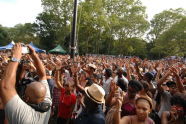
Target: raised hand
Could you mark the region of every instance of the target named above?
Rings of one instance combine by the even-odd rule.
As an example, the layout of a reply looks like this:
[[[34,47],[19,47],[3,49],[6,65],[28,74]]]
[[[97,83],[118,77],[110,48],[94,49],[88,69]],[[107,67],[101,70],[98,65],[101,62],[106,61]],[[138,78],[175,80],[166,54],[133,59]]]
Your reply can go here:
[[[12,57],[13,57],[17,59],[21,59],[22,55],[22,47],[20,43],[16,43],[13,48],[12,51]]]
[[[113,80],[110,85],[110,92],[115,93],[117,87],[115,82]]]
[[[36,53],[35,52],[35,50],[31,47],[33,46],[28,45],[27,47],[29,48],[30,54]]]
[[[122,109],[121,108],[123,102],[123,100],[125,93],[126,92],[121,91],[123,92],[119,92],[121,93],[117,96],[116,100],[117,98],[116,102],[116,106],[118,109]]]
[[[170,70],[173,74],[174,76],[178,76],[179,74],[177,73],[179,73],[177,69],[175,67],[171,67]]]
[[[75,73],[74,76],[74,81],[76,86],[79,85],[79,77],[77,73]]]

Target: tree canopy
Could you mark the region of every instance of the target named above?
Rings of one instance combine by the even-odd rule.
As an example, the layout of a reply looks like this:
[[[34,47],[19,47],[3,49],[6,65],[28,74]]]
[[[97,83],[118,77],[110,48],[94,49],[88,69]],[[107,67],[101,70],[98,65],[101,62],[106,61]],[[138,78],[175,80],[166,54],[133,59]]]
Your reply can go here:
[[[147,57],[152,59],[157,58],[174,55],[182,56],[186,56],[186,28],[186,12],[183,8],[165,10],[157,14],[149,21],[147,19],[146,8],[140,0],[79,0],[78,7],[77,32],[77,38],[79,54],[93,53],[96,54],[105,54],[139,56],[143,58]],[[11,28],[0,26],[0,45],[4,45],[13,40],[16,42],[23,42],[27,43],[31,41],[43,48],[47,50],[57,46],[58,44],[62,45],[65,50],[69,50],[71,31],[72,27],[73,7],[73,0],[42,0],[43,12],[38,15],[34,23],[18,24]]]

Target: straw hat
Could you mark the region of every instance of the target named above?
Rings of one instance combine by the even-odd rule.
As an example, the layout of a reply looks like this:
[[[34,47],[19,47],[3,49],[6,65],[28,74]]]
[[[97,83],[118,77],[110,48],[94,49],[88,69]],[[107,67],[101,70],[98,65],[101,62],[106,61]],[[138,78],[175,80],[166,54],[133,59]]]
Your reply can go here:
[[[98,68],[93,64],[88,64],[88,66],[93,68],[96,69]]]
[[[92,84],[91,86],[87,87],[85,87],[85,92],[88,97],[95,102],[99,104],[101,104],[105,102],[104,98],[105,94],[105,92],[103,88],[96,84]]]

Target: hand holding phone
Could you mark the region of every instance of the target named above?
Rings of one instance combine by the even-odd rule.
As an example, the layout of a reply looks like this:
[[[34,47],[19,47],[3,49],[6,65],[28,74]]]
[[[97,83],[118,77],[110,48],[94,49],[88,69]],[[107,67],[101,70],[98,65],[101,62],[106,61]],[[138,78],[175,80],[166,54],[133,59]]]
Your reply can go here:
[[[23,48],[22,46],[22,53],[25,54],[29,54],[30,53],[28,47],[24,46]]]
[[[25,44],[21,43],[22,47],[22,54],[26,54],[30,53],[29,50],[29,49]]]

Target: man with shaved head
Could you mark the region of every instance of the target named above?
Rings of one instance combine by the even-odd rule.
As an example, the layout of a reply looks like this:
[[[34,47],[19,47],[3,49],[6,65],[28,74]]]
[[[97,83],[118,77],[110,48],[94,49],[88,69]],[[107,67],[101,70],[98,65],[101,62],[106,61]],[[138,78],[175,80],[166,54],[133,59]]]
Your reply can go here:
[[[25,91],[25,96],[28,96],[25,98],[29,98],[25,100],[28,102],[31,103],[36,103],[38,104],[44,100],[46,92],[46,87],[42,84],[39,82],[34,82],[32,83],[27,85],[27,87]]]
[[[51,99],[49,87],[46,79],[46,75],[44,66],[36,53],[32,47],[28,47],[30,51],[30,56],[32,59],[36,68],[38,76],[39,76],[39,81],[37,82],[33,82],[27,85],[25,90],[24,97],[24,101],[20,98],[16,91],[15,87],[16,81],[16,72],[20,61],[22,56],[22,45],[19,43],[17,43],[12,50],[12,56],[11,60],[8,64],[8,65],[4,74],[4,76],[0,83],[0,95],[2,99],[2,101],[5,107],[5,114],[8,120],[9,124],[47,124],[50,116],[50,113]]]

